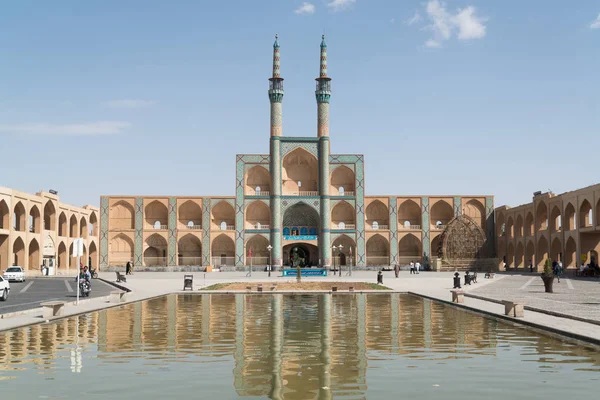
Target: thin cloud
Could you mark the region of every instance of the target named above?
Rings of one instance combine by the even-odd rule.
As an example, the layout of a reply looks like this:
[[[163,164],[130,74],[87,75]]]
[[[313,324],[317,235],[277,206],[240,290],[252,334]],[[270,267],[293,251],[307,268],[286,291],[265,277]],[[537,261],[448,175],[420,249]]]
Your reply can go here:
[[[131,123],[122,121],[98,121],[98,122],[75,124],[63,124],[37,123],[6,125],[0,125],[0,134],[27,135],[58,136],[87,136],[106,135],[119,134],[131,127]]]
[[[105,102],[104,105],[111,108],[124,109],[134,109],[145,108],[153,105],[156,103],[153,101],[144,100],[136,99],[120,99],[118,100],[114,100]]]
[[[405,21],[405,24],[409,26],[410,26],[421,21],[422,19],[422,18],[418,10],[416,10],[414,15],[409,19]]]
[[[600,12],[597,17],[590,25],[590,29],[600,29]]]
[[[294,11],[296,14],[303,15],[307,15],[314,14],[315,12],[315,5],[307,2],[304,2],[301,6]]]
[[[430,23],[421,29],[432,32],[433,36],[425,42],[425,46],[430,47],[442,47],[443,42],[455,37],[459,40],[471,40],[484,38],[486,34],[486,28],[485,23],[488,19],[476,15],[476,9],[472,6],[457,10],[454,14],[447,11],[445,2],[437,0],[429,0],[425,7],[426,15]]]
[[[332,0],[326,5],[329,7],[335,12],[342,11],[347,9],[351,7],[356,1],[357,0]]]

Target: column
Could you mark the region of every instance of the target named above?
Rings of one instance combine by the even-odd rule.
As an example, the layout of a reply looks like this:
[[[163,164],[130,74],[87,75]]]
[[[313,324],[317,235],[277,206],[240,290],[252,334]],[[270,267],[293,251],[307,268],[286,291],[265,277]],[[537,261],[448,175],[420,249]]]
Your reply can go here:
[[[429,197],[422,197],[421,201],[422,215],[422,221],[421,225],[422,231],[422,238],[423,260],[423,265],[425,266],[431,264],[431,260],[430,237],[430,226],[429,203]]]
[[[202,198],[202,206],[203,210],[202,215],[202,266],[210,266],[212,262],[211,258],[210,241],[210,228],[211,220],[210,216],[211,212],[211,198]]]
[[[143,266],[143,216],[144,212],[143,207],[143,198],[135,198],[135,219],[134,252],[134,266]]]
[[[271,184],[270,204],[271,218],[270,241],[273,247],[272,252],[272,264],[274,268],[281,268],[282,264],[282,226],[281,203],[281,144],[279,136],[273,136],[270,140],[270,162]]]
[[[331,238],[330,227],[331,215],[329,189],[329,172],[330,168],[329,159],[330,148],[329,137],[323,136],[319,138],[319,149],[318,153],[319,159],[319,183],[320,205],[320,224],[319,247],[320,257],[322,266],[328,268],[331,264]],[[319,108],[323,105],[328,103],[319,103]]]
[[[168,217],[168,253],[167,266],[174,266],[178,265],[177,252],[177,200],[174,196],[169,198]]]
[[[390,240],[390,262],[392,266],[398,263],[398,226],[397,203],[397,198],[392,196],[389,200],[389,218]]]

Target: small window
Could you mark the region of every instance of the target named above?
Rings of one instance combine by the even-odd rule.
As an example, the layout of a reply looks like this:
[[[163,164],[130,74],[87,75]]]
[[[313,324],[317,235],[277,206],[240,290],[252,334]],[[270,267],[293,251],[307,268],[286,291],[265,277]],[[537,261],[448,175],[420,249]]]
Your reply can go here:
[[[187,224],[187,227],[191,229],[194,227],[194,223],[193,221],[189,221]]]
[[[261,194],[261,187],[259,186],[258,185],[255,189],[255,195],[257,195],[257,196]]]
[[[221,222],[220,226],[220,230],[224,231],[227,230],[227,225],[225,221]]]
[[[377,221],[374,221],[372,224],[372,228],[373,230],[377,230],[379,229],[379,225]]]
[[[262,223],[258,222],[256,224],[256,229],[261,229],[261,224]]]
[[[339,190],[339,195],[342,196],[344,196],[345,191],[344,188],[345,187],[339,187],[338,192]]]
[[[154,229],[161,229],[161,225],[160,221],[155,221],[154,226],[153,224]]]
[[[443,224],[442,223],[441,221],[437,221],[436,223],[436,227],[440,228],[439,227]]]
[[[302,182],[300,181],[298,181],[298,187],[300,188],[302,186]]]
[[[404,224],[403,224],[405,228],[408,228],[406,229],[410,228],[411,224],[410,221],[404,221]]]
[[[340,222],[338,225],[338,229],[345,229],[345,224],[344,222]]]

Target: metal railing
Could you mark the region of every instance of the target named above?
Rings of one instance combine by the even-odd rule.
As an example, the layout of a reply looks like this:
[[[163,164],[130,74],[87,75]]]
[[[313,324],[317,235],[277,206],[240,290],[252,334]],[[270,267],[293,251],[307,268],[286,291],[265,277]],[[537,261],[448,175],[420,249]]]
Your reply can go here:
[[[217,267],[218,266],[234,266],[235,264],[235,257],[231,257],[213,256],[211,259],[212,265]]]
[[[421,225],[400,225],[399,224],[398,229],[403,230],[421,230]]]
[[[270,225],[268,224],[264,224],[260,223],[262,224],[248,224],[246,227],[246,229],[253,230],[266,229],[270,229]]]
[[[250,196],[269,196],[271,192],[262,190],[258,191],[255,190],[249,193]]]
[[[337,224],[333,223],[335,224],[332,224],[332,228],[335,229],[356,229],[356,225],[354,224],[345,224],[342,226],[341,227],[339,223]]]
[[[390,226],[381,224],[376,225],[372,224],[371,225],[367,225],[367,230],[388,230]]]
[[[181,227],[181,229],[188,230],[201,230],[202,228],[202,226],[200,225],[185,225]]]
[[[162,225],[150,225],[146,226],[146,229],[149,230],[168,230],[168,225],[164,225],[160,224]]]
[[[389,266],[390,264],[390,257],[388,256],[366,256],[367,266]]]
[[[295,192],[284,192],[283,195],[286,196],[318,196],[318,191],[299,191]]]

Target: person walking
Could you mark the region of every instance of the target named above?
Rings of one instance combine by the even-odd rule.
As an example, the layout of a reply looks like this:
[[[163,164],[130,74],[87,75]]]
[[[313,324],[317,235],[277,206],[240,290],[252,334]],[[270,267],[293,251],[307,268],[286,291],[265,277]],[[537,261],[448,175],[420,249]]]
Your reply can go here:
[[[415,265],[413,261],[411,259],[410,265],[409,263],[410,267],[410,274],[413,274],[415,271]]]
[[[533,266],[531,258],[529,261],[529,265],[530,273],[534,272],[533,271]]]
[[[554,276],[557,278],[558,282],[559,284],[560,282],[560,274],[558,262],[554,261],[552,263],[552,268]]]
[[[131,271],[131,264],[129,260],[126,264],[126,275],[129,275]]]
[[[415,270],[416,274],[419,274],[419,272],[421,265],[419,261],[418,260],[415,264]]]
[[[396,264],[394,268],[395,276],[397,279],[399,276],[400,268],[399,264]]]

